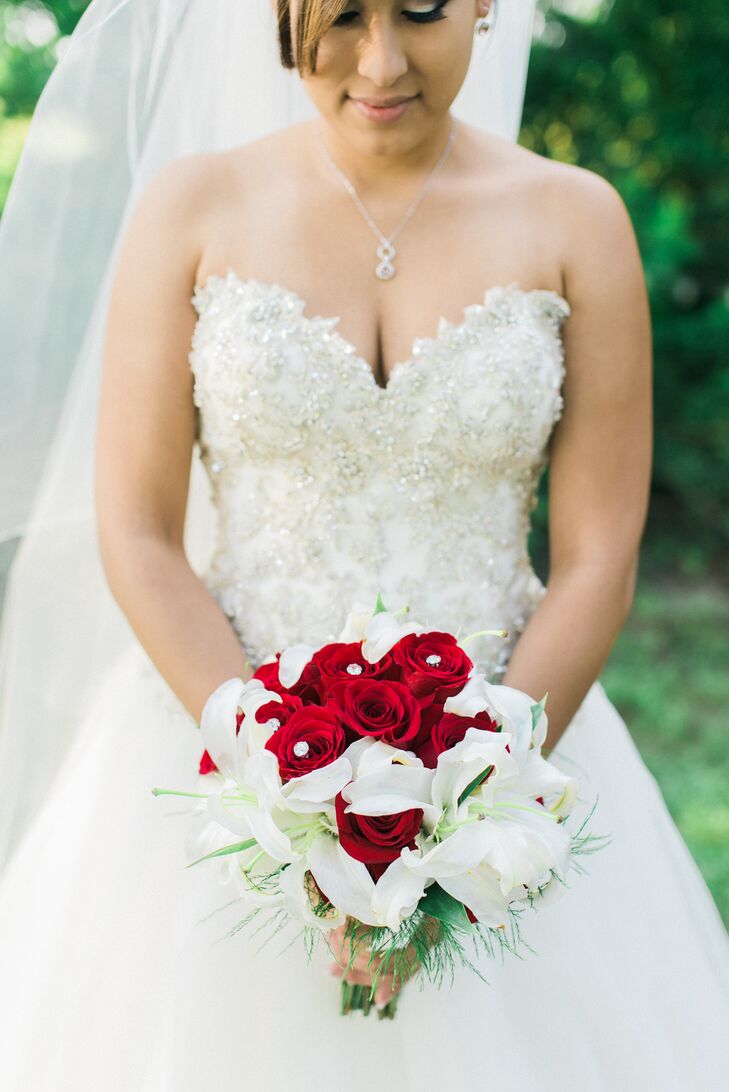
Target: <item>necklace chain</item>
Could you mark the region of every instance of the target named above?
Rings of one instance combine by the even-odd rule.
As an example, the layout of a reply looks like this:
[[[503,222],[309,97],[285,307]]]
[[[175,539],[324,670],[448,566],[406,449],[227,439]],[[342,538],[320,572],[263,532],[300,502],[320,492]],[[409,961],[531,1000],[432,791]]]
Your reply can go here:
[[[393,244],[395,239],[405,226],[421,202],[439,170],[443,165],[453,146],[457,128],[457,121],[453,117],[449,137],[445,147],[418,194],[409,207],[389,238],[384,235],[369,213],[350,180],[338,166],[331,155],[317,127],[316,134],[323,152],[337,176],[355,203],[369,227],[380,243],[377,249],[378,264],[375,269],[376,276],[383,280],[388,280],[395,276],[396,271],[393,262],[397,252]]]

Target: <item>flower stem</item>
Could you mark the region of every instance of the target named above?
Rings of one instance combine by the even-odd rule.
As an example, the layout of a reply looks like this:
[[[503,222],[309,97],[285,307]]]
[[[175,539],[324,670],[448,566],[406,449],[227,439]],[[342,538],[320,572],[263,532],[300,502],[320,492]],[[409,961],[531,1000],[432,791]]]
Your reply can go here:
[[[207,794],[183,791],[170,790],[154,787],[151,791],[153,795],[157,796],[166,795],[204,799],[208,799],[211,794]]]

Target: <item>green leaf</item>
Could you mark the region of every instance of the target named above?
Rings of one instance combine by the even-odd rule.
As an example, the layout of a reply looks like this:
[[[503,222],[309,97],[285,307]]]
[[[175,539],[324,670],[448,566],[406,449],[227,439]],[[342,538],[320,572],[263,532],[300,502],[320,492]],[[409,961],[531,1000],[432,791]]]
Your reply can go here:
[[[532,731],[534,731],[541,716],[544,711],[548,695],[547,691],[539,703],[532,704],[531,708],[532,722]]]
[[[494,768],[493,764],[487,767],[483,772],[478,775],[471,781],[460,795],[458,801],[459,806],[478,788],[489,775]]]
[[[233,845],[227,846],[212,852],[196,860],[185,866],[187,868],[191,867],[196,864],[202,861],[235,853],[251,848],[257,844],[255,839],[252,838]]]
[[[378,591],[377,596],[376,604],[373,613],[375,615],[383,612],[387,612],[387,609],[383,603],[380,591]]]
[[[437,883],[433,883],[426,891],[418,906],[421,911],[462,931],[473,932],[472,924],[469,920],[464,906],[444,890]]]

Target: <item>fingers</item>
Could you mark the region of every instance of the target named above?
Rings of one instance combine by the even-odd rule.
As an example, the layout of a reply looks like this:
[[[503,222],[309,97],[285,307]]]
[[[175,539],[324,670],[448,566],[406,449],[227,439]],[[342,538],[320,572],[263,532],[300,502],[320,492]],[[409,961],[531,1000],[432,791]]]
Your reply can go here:
[[[354,967],[346,969],[333,962],[330,966],[330,971],[333,975],[344,978],[350,984],[371,987],[373,980],[373,973],[365,968],[358,969]],[[402,988],[402,979],[395,984],[393,980],[393,973],[384,973],[380,978],[379,977],[374,999],[376,1005],[386,1005]]]

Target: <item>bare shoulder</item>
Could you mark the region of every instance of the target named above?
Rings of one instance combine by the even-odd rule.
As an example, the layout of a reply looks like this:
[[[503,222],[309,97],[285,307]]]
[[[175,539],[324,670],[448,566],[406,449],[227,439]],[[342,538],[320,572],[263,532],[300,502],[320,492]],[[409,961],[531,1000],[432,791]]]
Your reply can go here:
[[[256,213],[260,211],[262,198],[266,207],[272,206],[279,189],[295,185],[295,175],[290,166],[298,160],[294,144],[298,137],[296,132],[282,130],[243,145],[221,151],[184,156],[173,161],[160,170],[152,185],[156,190],[156,198],[150,198],[172,215],[198,257],[197,268],[202,276],[209,256],[214,267],[217,255],[227,253],[255,222]]]
[[[574,301],[598,292],[608,300],[612,292],[616,302],[633,298],[645,302],[645,282],[639,247],[629,211],[619,191],[605,177],[585,168],[536,156],[541,162],[543,177],[541,188],[546,209],[559,235],[565,285]]]
[[[496,177],[501,185],[547,201],[550,215],[573,220],[575,216],[606,216],[626,220],[627,211],[619,193],[607,180],[594,172],[579,166],[551,159],[523,146],[491,134],[482,133],[469,126],[470,136],[477,154],[477,160],[485,177]]]
[[[532,237],[542,250],[551,253],[554,266],[560,270],[563,286],[575,295],[593,290],[614,280],[616,291],[620,282],[623,292],[641,294],[644,290],[642,267],[636,238],[628,210],[618,190],[602,176],[583,167],[554,160],[512,142],[487,134],[473,137],[477,169],[475,175],[479,192],[498,193],[521,224],[527,223]]]
[[[233,173],[233,160],[230,152],[212,152],[185,155],[169,161],[160,167],[150,179],[139,201],[139,209],[147,209],[152,216],[163,215],[163,223],[171,227],[182,228],[186,236],[193,237],[198,232],[231,185]]]

